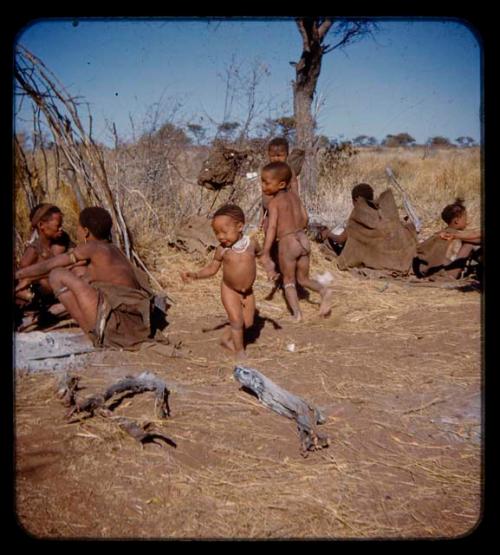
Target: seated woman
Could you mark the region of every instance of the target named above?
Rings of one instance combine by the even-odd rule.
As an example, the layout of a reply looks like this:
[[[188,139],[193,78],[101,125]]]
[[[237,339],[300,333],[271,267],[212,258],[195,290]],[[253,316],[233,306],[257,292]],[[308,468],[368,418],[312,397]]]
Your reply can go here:
[[[81,211],[77,230],[78,244],[75,248],[17,271],[16,279],[33,278],[48,275],[49,282],[56,296],[96,346],[135,349],[150,338],[152,332],[150,316],[152,293],[143,283],[128,259],[110,240],[112,221],[110,214],[104,209],[99,207],[89,207]],[[70,269],[75,263],[87,263],[85,276],[77,275]]]
[[[33,232],[19,263],[19,268],[27,267],[65,252],[74,245],[66,232],[62,229],[63,215],[58,207],[49,203],[42,203],[33,208],[30,214],[31,225]],[[43,276],[38,279],[27,278],[20,281],[16,286],[15,302],[19,311],[33,310],[44,313],[47,311],[55,316],[65,310],[62,305],[56,305],[57,301],[54,295],[47,276]]]
[[[480,254],[481,234],[479,230],[467,230],[467,212],[461,198],[443,209],[441,216],[447,227],[431,236],[418,246],[417,255],[414,262],[414,272],[419,277],[429,277],[435,274],[444,277],[454,279],[463,277],[467,274],[466,267],[470,259],[477,258]]]

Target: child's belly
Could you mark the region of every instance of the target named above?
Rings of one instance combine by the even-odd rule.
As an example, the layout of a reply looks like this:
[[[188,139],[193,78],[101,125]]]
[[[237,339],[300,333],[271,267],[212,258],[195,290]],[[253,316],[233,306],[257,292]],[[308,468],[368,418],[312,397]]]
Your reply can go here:
[[[240,293],[248,292],[252,288],[256,275],[256,269],[255,265],[252,267],[234,269],[224,269],[223,274],[223,280],[226,285],[232,289]]]

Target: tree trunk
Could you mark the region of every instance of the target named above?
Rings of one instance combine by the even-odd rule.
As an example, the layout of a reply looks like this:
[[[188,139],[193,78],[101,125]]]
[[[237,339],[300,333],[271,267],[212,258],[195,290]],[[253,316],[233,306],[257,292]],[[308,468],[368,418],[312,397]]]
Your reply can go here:
[[[315,147],[314,134],[315,122],[312,115],[312,98],[308,92],[303,89],[297,88],[294,91],[294,109],[296,125],[296,136],[297,146],[305,151],[305,156],[301,174],[301,191],[306,199],[316,192],[317,186],[317,170],[315,160]]]
[[[316,121],[313,116],[312,109],[313,99],[321,69],[323,50],[320,37],[316,29],[303,25],[302,30],[299,24],[299,30],[303,31],[304,46],[300,61],[295,66],[296,78],[293,84],[294,106],[294,116],[296,124],[296,134],[297,146],[305,151],[305,158],[301,176],[301,191],[306,199],[315,193],[317,188],[317,178],[315,136]]]
[[[293,83],[294,105],[294,115],[296,124],[297,146],[305,150],[305,159],[301,179],[301,190],[306,200],[314,195],[317,189],[318,175],[316,165],[315,122],[312,110],[312,105],[318,79],[320,74],[322,58],[324,54],[338,48],[343,48],[371,31],[376,26],[370,21],[338,20],[337,32],[338,42],[331,46],[324,44],[324,40],[335,20],[331,17],[308,17],[296,17],[297,27],[302,38],[303,48],[302,54],[299,62],[295,64],[296,78]]]

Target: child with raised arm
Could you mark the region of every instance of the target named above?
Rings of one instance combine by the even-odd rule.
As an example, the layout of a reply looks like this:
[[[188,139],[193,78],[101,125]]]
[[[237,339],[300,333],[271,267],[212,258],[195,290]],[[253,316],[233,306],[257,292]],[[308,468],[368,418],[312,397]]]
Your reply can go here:
[[[78,245],[69,251],[17,271],[16,278],[35,278],[47,275],[54,294],[93,342],[95,346],[127,348],[136,348],[143,342],[148,340],[151,332],[150,317],[151,294],[139,280],[133,267],[126,257],[110,240],[112,221],[110,214],[104,209],[99,207],[89,207],[81,211],[77,231]],[[78,276],[68,268],[81,261],[87,262],[85,276]]]
[[[256,276],[256,256],[260,255],[261,249],[256,239],[243,234],[245,219],[244,213],[239,206],[232,204],[227,204],[220,207],[214,214],[212,220],[212,228],[220,245],[216,248],[213,260],[204,268],[196,272],[181,272],[181,278],[186,282],[195,279],[202,279],[214,276],[222,266],[223,272],[221,286],[221,299],[229,320],[229,328],[225,330],[221,340],[221,345],[235,353],[237,358],[245,358],[244,331],[253,325],[255,313],[255,300],[252,287]]]
[[[280,269],[283,279],[283,288],[294,319],[298,322],[302,321],[302,315],[299,305],[296,287],[297,282],[302,286],[319,293],[321,297],[320,316],[327,316],[331,309],[330,304],[331,290],[309,277],[310,253],[310,244],[305,232],[307,224],[307,213],[297,194],[288,187],[293,174],[290,168],[285,162],[272,162],[263,168],[261,176],[263,193],[271,197],[268,207],[269,215],[269,221],[265,237],[262,258],[263,265],[268,268],[273,266],[270,253],[274,241],[278,241],[278,253]],[[268,277],[273,280],[277,277],[274,271],[268,271]]]

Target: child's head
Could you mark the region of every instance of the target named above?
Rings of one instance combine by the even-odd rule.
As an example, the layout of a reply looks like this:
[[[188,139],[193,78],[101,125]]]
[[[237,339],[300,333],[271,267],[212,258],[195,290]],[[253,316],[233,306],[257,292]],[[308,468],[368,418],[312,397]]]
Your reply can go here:
[[[283,189],[287,188],[292,177],[292,171],[286,162],[272,162],[266,165],[262,170],[261,174],[262,190],[265,195],[273,195]]]
[[[454,203],[446,206],[443,210],[441,214],[442,219],[447,223],[449,227],[452,227],[459,230],[464,230],[467,226],[467,214],[466,209],[463,203],[463,199],[457,198]]]
[[[374,192],[372,187],[368,184],[364,183],[360,183],[353,187],[351,194],[352,194],[352,201],[354,205],[360,197],[361,197],[368,201],[373,201],[374,196]]]
[[[268,142],[268,157],[271,162],[286,162],[289,152],[289,146],[288,142],[285,138],[281,137],[277,137]]]
[[[87,207],[80,212],[79,219],[79,225],[77,231],[79,241],[80,240],[87,238],[89,233],[95,238],[101,240],[109,240],[110,238],[112,225],[112,219],[108,211],[100,207]]]
[[[214,214],[212,218],[212,227],[218,241],[224,247],[230,247],[241,238],[242,233],[245,223],[245,218],[243,210],[238,206],[234,204],[225,204],[218,209]]]
[[[57,206],[47,203],[41,203],[33,208],[30,213],[30,220],[33,229],[37,229],[40,234],[43,235],[49,239],[54,239],[60,237],[63,233],[62,228],[63,216],[61,211]]]

